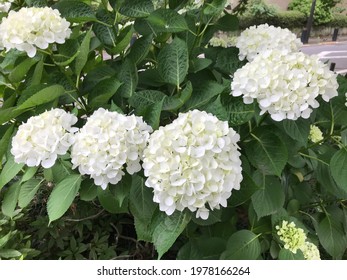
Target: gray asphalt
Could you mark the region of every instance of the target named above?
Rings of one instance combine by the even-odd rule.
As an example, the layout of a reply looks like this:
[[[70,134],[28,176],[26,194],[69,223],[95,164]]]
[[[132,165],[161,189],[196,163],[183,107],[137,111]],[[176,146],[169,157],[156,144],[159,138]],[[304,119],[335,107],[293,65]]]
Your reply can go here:
[[[315,54],[319,56],[321,60],[325,62],[328,61],[329,64],[336,63],[335,72],[343,75],[347,74],[347,41],[340,42],[331,42],[312,45],[305,45],[301,48],[302,52],[309,54]]]

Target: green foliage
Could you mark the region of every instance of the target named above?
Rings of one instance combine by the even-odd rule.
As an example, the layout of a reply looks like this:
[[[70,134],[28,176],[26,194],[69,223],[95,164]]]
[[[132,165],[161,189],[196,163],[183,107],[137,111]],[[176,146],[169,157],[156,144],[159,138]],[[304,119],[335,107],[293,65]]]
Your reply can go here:
[[[261,1],[250,1],[248,12],[237,17],[225,10],[226,0],[208,0],[198,9],[190,9],[187,1],[172,0],[159,3],[149,0],[115,1],[60,1],[28,0],[22,5],[33,6],[54,5],[71,24],[72,34],[64,44],[51,45],[47,50],[39,50],[34,58],[29,58],[22,52],[14,50],[0,52],[0,199],[1,203],[0,226],[0,259],[220,259],[303,259],[304,255],[299,249],[296,255],[284,247],[276,232],[276,228],[283,220],[292,221],[306,232],[308,237],[319,249],[323,259],[346,259],[347,237],[347,197],[346,178],[347,160],[346,101],[347,79],[339,75],[339,96],[332,99],[329,103],[321,102],[308,119],[273,121],[267,113],[260,116],[257,104],[244,104],[241,97],[232,97],[230,85],[234,73],[247,62],[239,60],[237,47],[224,48],[208,46],[208,42],[215,32],[234,31],[255,24],[267,23],[288,28],[304,26],[307,16],[299,11],[276,12]],[[242,180],[240,190],[234,189],[225,206],[210,212],[207,220],[198,218],[187,209],[166,215],[153,200],[153,191],[144,184],[147,178],[142,171],[130,176],[124,167],[122,180],[116,184],[109,184],[104,191],[87,175],[80,175],[78,169],[73,169],[70,154],[60,155],[52,168],[32,167],[16,163],[11,153],[12,137],[17,133],[19,125],[51,108],[61,108],[76,115],[79,120],[75,126],[82,128],[88,116],[101,107],[127,115],[134,114],[141,117],[155,130],[172,122],[181,113],[196,109],[203,110],[227,122],[240,136],[239,144],[242,163]],[[312,143],[308,137],[311,124],[316,124],[322,131],[324,138],[320,143]],[[345,24],[346,18],[335,18]],[[331,8],[332,2],[325,2]]]
[[[316,25],[318,25],[326,23],[331,21],[332,17],[331,7],[332,3],[328,3],[332,1],[318,0],[316,2],[316,3],[314,15],[314,21]],[[294,0],[289,4],[288,8],[289,10],[293,10],[298,11],[304,13],[307,18],[310,14],[312,4],[312,0]]]

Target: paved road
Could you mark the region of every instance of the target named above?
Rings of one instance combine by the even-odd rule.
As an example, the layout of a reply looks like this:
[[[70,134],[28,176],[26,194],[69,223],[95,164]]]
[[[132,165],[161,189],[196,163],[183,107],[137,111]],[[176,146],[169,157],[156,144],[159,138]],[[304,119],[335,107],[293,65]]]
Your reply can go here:
[[[307,45],[303,46],[301,50],[305,53],[310,54],[317,54],[322,61],[328,61],[328,63],[336,63],[335,72],[342,74],[347,74],[347,40],[342,42],[335,42],[325,43],[313,45]]]

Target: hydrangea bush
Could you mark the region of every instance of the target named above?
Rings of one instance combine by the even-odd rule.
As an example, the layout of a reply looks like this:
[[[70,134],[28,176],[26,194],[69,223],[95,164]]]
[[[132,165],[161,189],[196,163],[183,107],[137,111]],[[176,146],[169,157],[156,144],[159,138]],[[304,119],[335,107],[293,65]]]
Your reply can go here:
[[[28,245],[36,254],[25,255],[13,248],[11,255],[5,254],[0,246],[0,258],[53,258],[53,245],[61,251],[59,258],[95,259],[99,258],[228,259],[347,259],[347,137],[346,78],[335,74],[315,56],[308,56],[300,52],[300,41],[288,30],[266,25],[249,28],[235,38],[228,38],[225,33],[238,31],[238,21],[227,0],[171,0],[163,1],[141,0],[59,0],[0,1],[1,16],[0,31],[0,191],[1,213],[11,219],[19,214],[28,221],[25,230],[34,237]],[[45,245],[43,225],[55,239]],[[55,233],[64,230],[70,233],[62,242]],[[82,242],[100,243],[103,247],[87,246]],[[91,239],[90,232],[95,226],[99,234]],[[76,230],[68,231],[70,223]]]

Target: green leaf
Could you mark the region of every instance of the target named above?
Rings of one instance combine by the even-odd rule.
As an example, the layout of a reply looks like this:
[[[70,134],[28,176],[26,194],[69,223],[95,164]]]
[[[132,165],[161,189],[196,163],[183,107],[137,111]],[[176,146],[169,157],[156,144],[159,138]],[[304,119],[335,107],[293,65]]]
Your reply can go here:
[[[298,141],[306,145],[307,143],[310,130],[310,122],[311,121],[300,118],[299,119],[294,121],[292,120],[283,120],[282,124],[283,124],[284,129],[288,135],[289,136],[293,139]]]
[[[120,81],[113,77],[111,77],[98,83],[94,89],[89,95],[89,106],[95,109],[107,104],[110,99],[114,96],[122,84]]]
[[[17,258],[23,255],[22,254],[22,253],[16,250],[12,249],[0,249],[0,257],[2,258],[9,259],[13,258]]]
[[[75,63],[75,73],[76,75],[80,75],[81,72],[86,64],[88,60],[88,56],[90,48],[91,34],[91,28],[85,35],[79,49],[79,52],[76,58]]]
[[[27,58],[15,67],[10,73],[8,77],[11,82],[16,83],[20,82],[23,80],[25,76],[28,72],[30,68],[38,62],[38,60],[30,58]]]
[[[176,12],[176,11],[168,9],[158,9],[151,13],[146,19],[146,21],[150,26],[155,35],[162,32],[174,33],[183,31],[188,30],[188,26],[186,22],[184,17]]]
[[[71,205],[79,190],[81,183],[81,175],[77,174],[72,174],[68,176],[54,187],[53,190],[48,199],[47,206],[47,210],[50,223],[58,219],[64,215]]]
[[[25,164],[21,163],[19,164],[14,161],[14,158],[11,154],[8,159],[1,172],[0,177],[0,190],[9,182],[20,172],[24,165]]]
[[[150,49],[152,45],[153,36],[151,33],[150,35],[144,36],[136,40],[132,46],[131,47],[128,56],[136,65],[140,64],[145,58],[149,52]]]
[[[259,235],[255,235],[253,232],[246,230],[241,230],[234,233],[228,240],[226,249],[221,255],[220,259],[229,260],[255,260],[259,258],[261,251],[261,247],[258,238]]]
[[[119,94],[123,97],[127,98],[131,97],[134,93],[138,82],[138,78],[136,65],[129,59],[126,58],[123,63],[119,73],[118,74],[118,78],[122,83],[121,87],[119,89]]]
[[[238,31],[239,27],[239,20],[237,16],[236,15],[226,14],[217,20],[215,27],[219,30],[222,31]]]
[[[147,124],[149,125],[155,130],[159,128],[161,112],[162,110],[164,99],[161,100],[161,101],[155,104],[151,105],[147,107],[145,113],[143,117]]]
[[[142,90],[144,91],[139,91],[134,93],[129,99],[129,104],[134,108],[135,108],[137,114],[142,115],[144,115],[148,107],[156,104],[164,99],[168,98],[167,97],[163,92],[155,90]]]
[[[209,2],[206,3],[206,7],[203,9],[203,13],[206,15],[219,15],[224,9],[226,5],[227,0],[211,0],[213,1],[209,3]]]
[[[251,120],[255,113],[254,104],[245,104],[242,99],[243,98],[235,98],[231,96],[227,93],[222,93],[221,98],[221,103],[222,105],[225,109],[228,115],[228,119],[230,126],[236,126],[241,125]]]
[[[12,236],[12,232],[11,231],[9,232],[3,236],[0,237],[0,249],[6,245],[9,240],[10,240]]]
[[[283,207],[285,200],[285,196],[283,188],[279,180],[275,177],[265,176],[262,185],[262,189],[255,192],[252,196],[252,201],[254,209],[257,214],[258,219],[264,216],[267,216],[275,213]]]
[[[122,179],[118,184],[114,185],[109,184],[107,189],[105,190],[98,186],[98,198],[100,203],[104,209],[111,213],[117,214],[118,213],[128,213],[129,197],[130,189],[132,178],[132,176],[128,175],[124,175]]]
[[[30,86],[34,86],[40,84],[41,81],[44,68],[44,64],[43,60],[40,60],[35,67],[33,74],[31,79]]]
[[[209,226],[217,223],[222,221],[222,209],[214,209],[214,210],[209,212],[209,214],[208,219],[204,220],[200,218],[196,218],[196,216],[192,216],[192,222],[193,222],[198,225],[203,226]]]
[[[81,186],[79,191],[80,199],[84,201],[90,201],[94,200],[97,196],[97,192],[99,187],[94,184],[94,180],[89,178],[82,181]]]
[[[206,68],[212,64],[214,62],[210,59],[204,58],[194,58],[194,59],[190,61],[189,68],[189,72],[196,73]]]
[[[63,67],[68,66],[71,62],[75,60],[75,58],[79,55],[80,49],[79,51],[80,46],[78,40],[76,39],[67,39],[64,44],[59,44],[57,47],[58,53],[53,55],[52,57],[54,61],[54,63],[58,65]]]
[[[333,178],[339,187],[346,191],[347,191],[347,150],[344,148],[335,153],[333,157],[331,158],[330,165],[331,174]]]
[[[343,230],[342,224],[334,220],[332,216],[327,216],[317,225],[316,230],[321,244],[326,251],[330,255],[336,259],[341,259],[343,255],[346,250],[347,244],[346,235]]]
[[[185,78],[187,74],[189,65],[188,60],[188,49],[186,43],[182,40],[176,37],[171,43],[163,47],[158,56],[158,70],[163,80],[166,82],[176,86],[178,88]]]
[[[150,13],[154,11],[154,6],[151,0],[129,0],[125,1],[121,7],[120,6],[119,12],[124,15],[131,18],[137,18],[146,17],[151,14]]]
[[[152,219],[154,213],[157,208],[157,204],[153,202],[153,195],[151,189],[145,186],[145,179],[137,175],[133,175],[131,187],[130,191],[129,204],[130,210],[133,216],[139,220],[149,225]]]
[[[3,135],[0,140],[0,162],[2,162],[2,159],[6,152],[7,152],[14,129],[14,125],[15,124],[11,125],[6,128],[6,132]],[[0,189],[1,191],[1,186]],[[1,110],[0,112],[1,114]],[[1,179],[0,181],[1,183]]]
[[[52,167],[50,168],[52,171],[53,180],[56,184],[60,182],[70,175],[72,174],[72,165],[70,161],[60,159],[59,157],[58,159]]]
[[[164,100],[163,106],[163,110],[168,111],[174,111],[179,109],[188,101],[192,94],[193,89],[190,81],[188,81],[184,89],[177,94],[173,96],[168,97],[165,99]]]
[[[33,107],[50,102],[56,99],[61,96],[65,93],[65,88],[60,85],[53,85],[45,88],[39,91],[32,96],[30,97],[15,109],[17,111],[27,109]]]
[[[7,216],[11,218],[14,216],[14,211],[16,207],[20,190],[20,181],[17,181],[17,182],[10,186],[9,187],[7,191],[6,191],[2,202],[1,209],[2,213]]]
[[[156,249],[158,253],[158,259],[160,259],[163,255],[165,253],[169,250],[176,240],[180,234],[181,234],[188,224],[190,220],[190,215],[182,212],[176,211],[170,216],[165,215],[156,226],[153,232],[153,242]]]
[[[253,194],[259,190],[260,186],[257,185],[253,180],[247,173],[243,172],[243,179],[241,183],[240,190],[233,190],[232,195],[229,201],[228,205],[234,207],[240,205],[241,205],[247,201],[251,198]]]
[[[21,183],[23,183],[31,179],[36,173],[39,168],[38,166],[33,166],[35,167],[28,167],[24,173],[21,179]]]
[[[83,2],[75,0],[66,0],[64,1],[60,1],[53,6],[53,8],[58,9],[60,12],[62,17],[66,18],[68,21],[75,22],[84,22],[97,20],[96,19],[93,9],[87,4]]]
[[[208,237],[199,237],[201,238],[192,239],[182,247],[179,251],[177,255],[177,260],[215,260],[219,259],[221,254],[225,249],[226,245],[226,241],[224,239],[216,237],[206,238]]]
[[[123,52],[129,46],[134,33],[134,29],[132,25],[130,25],[121,30],[119,35],[117,36],[117,40],[116,45],[112,50],[111,52],[114,54],[118,54]]]
[[[215,56],[214,62],[215,60],[215,68],[225,74],[229,75],[233,75],[236,71],[237,70],[246,64],[246,62],[244,61],[240,61],[238,57],[239,52],[238,48],[234,47],[225,48],[219,47],[215,48],[210,48],[206,50],[207,57],[211,59],[213,58],[209,56],[209,52],[214,52],[216,53],[212,55]]]
[[[184,111],[188,111],[194,109],[198,109],[202,106],[205,105],[211,101],[211,99],[223,92],[224,88],[224,86],[215,81],[211,80],[201,80],[197,83],[193,83],[193,92],[191,97],[189,98],[184,107]]]
[[[18,199],[18,205],[20,208],[24,208],[25,207],[29,204],[36,194],[41,185],[42,181],[38,179],[31,179],[26,182],[21,186]]]
[[[253,165],[266,175],[274,175],[281,176],[282,171],[287,163],[288,157],[288,153],[287,148],[280,138],[276,134],[272,132],[270,127],[266,127],[262,126],[255,130],[251,134],[254,140],[251,141],[245,148],[246,153],[248,158],[252,165]]]
[[[109,12],[104,10],[100,10],[96,15],[99,21],[103,22],[110,25],[111,26],[106,26],[105,24],[99,23],[94,23],[92,29],[94,33],[99,40],[103,44],[107,47],[112,49],[112,48],[116,47],[116,36],[117,32],[115,27],[111,25],[113,25],[114,19],[113,14]]]
[[[279,260],[303,260],[305,259],[303,254],[301,250],[297,250],[297,253],[295,254],[289,250],[284,248],[282,248],[279,253],[279,257],[278,255]]]

